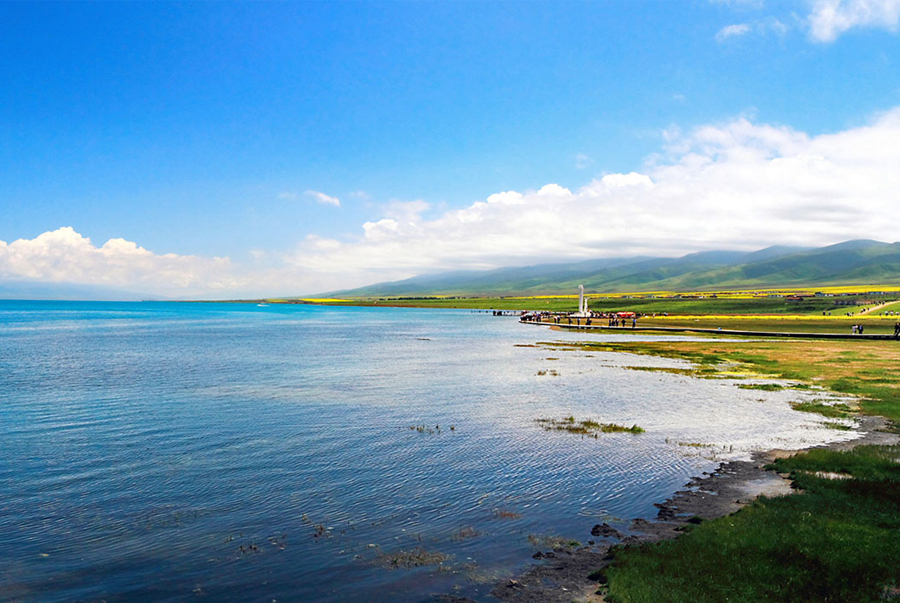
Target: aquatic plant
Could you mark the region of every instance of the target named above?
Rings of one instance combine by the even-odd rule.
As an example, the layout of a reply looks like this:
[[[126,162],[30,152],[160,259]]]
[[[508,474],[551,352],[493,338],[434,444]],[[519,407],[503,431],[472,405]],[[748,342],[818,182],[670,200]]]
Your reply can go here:
[[[539,418],[534,421],[547,431],[565,431],[576,434],[585,435],[596,438],[598,433],[631,433],[633,434],[644,433],[644,429],[636,425],[629,427],[612,423],[603,423],[590,419],[578,421],[573,415],[562,419],[544,418]]]
[[[511,511],[497,508],[496,507],[493,511],[494,517],[500,519],[518,519],[522,517],[522,515],[516,512]]]
[[[752,384],[737,384],[740,389],[754,390],[769,391],[780,391],[786,388],[784,385],[773,383],[756,383]]]
[[[457,542],[477,537],[481,534],[474,527],[470,526],[464,526],[453,532],[450,537],[450,541]]]
[[[414,431],[425,434],[441,434],[441,429],[439,425],[435,425],[433,428],[424,424],[418,425],[409,426],[409,430]],[[455,426],[451,426],[450,430],[455,430]]]
[[[559,551],[569,548],[576,548],[582,546],[579,541],[562,537],[549,535],[537,534],[530,534],[527,539],[536,549],[551,549],[555,551]]]
[[[375,558],[375,563],[388,569],[396,569],[400,568],[409,569],[422,566],[439,565],[450,559],[449,555],[436,551],[430,551],[422,547],[416,547],[409,550],[402,550],[391,553],[380,553]]]

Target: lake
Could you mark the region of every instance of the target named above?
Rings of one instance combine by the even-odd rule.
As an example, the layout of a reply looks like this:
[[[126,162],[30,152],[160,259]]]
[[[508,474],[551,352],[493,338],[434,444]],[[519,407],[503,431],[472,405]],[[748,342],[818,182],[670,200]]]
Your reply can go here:
[[[788,401],[811,393],[743,390],[726,380],[699,380],[677,374],[629,370],[625,366],[687,366],[678,360],[534,347],[535,342],[616,339],[633,335],[560,333],[518,323],[516,319],[471,311],[201,303],[0,302],[0,601],[223,601],[420,602],[442,592],[488,600],[493,583],[523,571],[549,536],[587,543],[592,525],[605,521],[624,530],[635,517],[655,518],[655,506],[700,472],[714,469],[718,459],[747,456],[752,450],[802,447],[854,436],[822,426],[821,416],[791,411]],[[536,419],[570,416],[645,428],[645,434],[605,433],[596,439],[543,430]]]

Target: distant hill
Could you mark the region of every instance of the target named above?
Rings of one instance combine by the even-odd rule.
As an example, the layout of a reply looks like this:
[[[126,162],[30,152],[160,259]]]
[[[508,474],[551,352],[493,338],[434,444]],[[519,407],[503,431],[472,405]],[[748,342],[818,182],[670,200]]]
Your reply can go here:
[[[56,300],[79,301],[92,300],[115,301],[135,301],[151,299],[165,299],[158,295],[151,295],[110,287],[64,283],[47,283],[31,281],[8,281],[0,283],[0,299],[35,300]]]
[[[717,251],[694,253],[678,258],[638,257],[603,259],[496,269],[487,271],[458,271],[426,275],[349,290],[328,293],[327,297],[398,297],[548,295],[573,292],[582,283],[588,293],[609,293],[635,291],[694,291],[776,287],[783,286],[818,286],[848,284],[900,284],[900,242],[891,244],[868,240],[855,240],[820,248],[807,248],[776,246],[753,252]]]

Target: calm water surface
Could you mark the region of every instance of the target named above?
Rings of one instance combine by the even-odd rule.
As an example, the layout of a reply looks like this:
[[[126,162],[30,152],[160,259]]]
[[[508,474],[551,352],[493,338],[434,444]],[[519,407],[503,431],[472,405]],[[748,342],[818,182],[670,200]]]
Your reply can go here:
[[[602,336],[558,333],[485,314],[457,311],[152,303],[0,302],[0,601],[322,601],[428,601],[438,592],[485,599],[494,581],[510,577],[530,565],[534,536],[557,536],[587,542],[591,525],[603,520],[624,529],[632,517],[655,517],[653,503],[663,500],[699,472],[716,466],[709,452],[744,457],[753,449],[793,448],[852,436],[822,427],[818,416],[791,411],[787,401],[807,393],[742,390],[727,381],[694,380],[680,375],[622,369],[633,365],[684,366],[677,361],[531,347],[536,341],[571,341]],[[608,434],[596,439],[542,431],[534,419],[571,416],[645,427],[645,435]],[[410,551],[447,556],[439,567],[391,568],[391,560]],[[702,449],[678,443],[711,444]]]

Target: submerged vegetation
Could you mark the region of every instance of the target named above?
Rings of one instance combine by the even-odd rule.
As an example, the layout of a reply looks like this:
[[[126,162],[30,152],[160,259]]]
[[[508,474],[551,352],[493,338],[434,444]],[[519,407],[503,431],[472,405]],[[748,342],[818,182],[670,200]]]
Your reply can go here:
[[[450,559],[449,555],[436,551],[431,551],[422,547],[418,547],[408,550],[402,550],[391,553],[381,553],[375,558],[375,562],[383,567],[390,569],[396,569],[400,568],[407,569],[423,566],[441,565]]]
[[[569,416],[562,419],[544,418],[540,418],[535,420],[544,430],[551,431],[563,431],[597,438],[599,433],[629,433],[636,434],[645,432],[644,429],[636,425],[629,427],[611,423],[601,423],[590,419],[578,420],[573,416]]]
[[[700,377],[732,377],[745,375],[757,378],[779,379],[802,383],[789,386],[793,389],[807,389],[812,386],[858,397],[861,413],[881,415],[900,423],[900,344],[890,341],[842,340],[829,341],[783,340],[750,341],[717,337],[688,341],[633,341],[569,343],[565,342],[546,342],[541,345],[555,349],[575,349],[587,352],[621,352],[686,360],[694,364],[689,374]]]
[[[582,542],[557,536],[538,534],[529,534],[528,539],[532,546],[538,549],[550,549],[556,551],[580,547]]]

